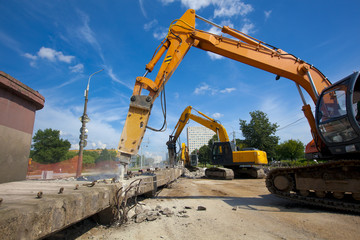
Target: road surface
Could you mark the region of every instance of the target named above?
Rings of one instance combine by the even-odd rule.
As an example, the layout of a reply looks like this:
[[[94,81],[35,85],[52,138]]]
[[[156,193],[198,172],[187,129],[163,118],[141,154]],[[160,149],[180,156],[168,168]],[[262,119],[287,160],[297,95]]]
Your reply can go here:
[[[208,240],[215,239],[325,239],[359,239],[360,233],[360,216],[338,211],[317,208],[292,202],[272,196],[266,189],[264,179],[246,179],[224,180],[192,179],[182,178],[168,188],[164,188],[156,198],[152,198],[141,201],[142,208],[150,210],[169,208],[174,214],[168,217],[159,213],[155,220],[137,223],[133,220],[122,226],[108,228],[101,226],[94,227],[75,239],[180,239],[204,239]],[[199,206],[205,207],[206,210],[198,211]]]

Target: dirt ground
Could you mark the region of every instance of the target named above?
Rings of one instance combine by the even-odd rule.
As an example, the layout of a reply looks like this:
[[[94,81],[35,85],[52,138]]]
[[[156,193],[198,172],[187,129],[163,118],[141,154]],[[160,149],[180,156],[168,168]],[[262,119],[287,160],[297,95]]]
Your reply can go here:
[[[192,179],[182,178],[168,188],[164,188],[156,197],[141,201],[142,206],[150,210],[160,206],[162,209],[169,208],[175,215],[167,217],[163,215],[152,221],[137,223],[133,220],[122,226],[109,228],[102,226],[93,227],[76,239],[136,239],[140,240],[157,239],[270,239],[359,239],[360,233],[360,216],[338,211],[317,208],[288,201],[270,195],[265,186],[264,179],[246,179],[224,180]],[[199,211],[197,206],[203,206],[207,210]]]

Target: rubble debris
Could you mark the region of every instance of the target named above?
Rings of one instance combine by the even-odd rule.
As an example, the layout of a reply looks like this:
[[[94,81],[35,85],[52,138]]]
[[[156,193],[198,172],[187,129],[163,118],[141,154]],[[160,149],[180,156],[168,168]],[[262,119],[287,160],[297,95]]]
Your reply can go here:
[[[42,190],[41,192],[40,190],[37,194],[37,198],[39,199],[42,198],[43,194]]]
[[[202,206],[198,206],[198,209],[196,210],[201,211],[206,211],[206,207]]]
[[[145,213],[141,213],[137,215],[136,216],[135,222],[137,223],[140,223],[146,220],[147,219],[147,215]]]
[[[62,194],[64,190],[64,187],[61,187],[59,190],[58,194]]]
[[[172,211],[168,208],[164,208],[164,209],[160,211],[160,213],[167,216],[168,217],[170,217],[174,215],[174,212]]]
[[[184,172],[182,176],[187,178],[196,179],[205,177],[205,168],[196,168],[195,167],[196,171],[190,171],[190,170],[186,168],[185,167]]]
[[[148,212],[147,215],[147,219],[146,217],[147,221],[153,221],[157,219],[158,217],[156,212]]]
[[[144,210],[142,206],[141,205],[137,205],[135,208],[135,214],[137,215],[144,212]]]
[[[190,206],[185,206],[184,209],[192,209],[192,207]]]

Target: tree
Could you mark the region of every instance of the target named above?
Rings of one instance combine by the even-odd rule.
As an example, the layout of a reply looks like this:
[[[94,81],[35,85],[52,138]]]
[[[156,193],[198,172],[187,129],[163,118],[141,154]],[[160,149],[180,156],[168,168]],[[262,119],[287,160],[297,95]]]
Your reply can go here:
[[[198,149],[194,149],[191,153],[192,154],[199,154],[199,150]]]
[[[279,141],[279,137],[275,135],[276,131],[279,126],[270,122],[265,112],[259,111],[255,111],[250,113],[251,119],[249,123],[246,122],[246,120],[240,120],[240,129],[245,139],[245,144],[250,147],[254,147],[267,152],[269,159],[275,155],[275,149]]]
[[[235,139],[236,147],[240,150],[247,147],[246,142],[245,144],[245,140]]]
[[[294,160],[300,158],[304,156],[304,144],[299,140],[294,140],[290,139],[279,145],[277,149],[277,155],[282,159],[287,159]]]
[[[95,161],[98,157],[99,159],[100,154],[96,151],[94,151],[84,150],[83,153],[83,163],[87,164],[91,164],[95,163]]]
[[[71,146],[70,142],[68,140],[64,140],[60,138],[60,130],[54,130],[50,129],[40,130],[37,131],[33,138],[33,144],[32,146],[33,150],[30,156],[34,161],[41,163],[54,163],[59,162],[66,159],[66,155]]]
[[[208,147],[210,146],[204,145],[201,147],[200,148],[198,154],[198,158],[199,162],[205,165],[205,164],[210,163],[211,153],[211,148]]]
[[[102,150],[99,157],[95,160],[95,164],[96,163],[103,161],[114,161],[116,157],[116,152],[112,151],[110,151],[105,148],[105,149]]]

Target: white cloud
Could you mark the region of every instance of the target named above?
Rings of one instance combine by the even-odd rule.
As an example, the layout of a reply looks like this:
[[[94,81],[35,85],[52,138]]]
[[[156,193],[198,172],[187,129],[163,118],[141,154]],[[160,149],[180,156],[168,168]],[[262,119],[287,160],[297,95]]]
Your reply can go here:
[[[208,94],[213,95],[221,93],[223,94],[226,93],[231,93],[231,92],[236,90],[236,88],[227,88],[220,90],[211,87],[207,84],[206,83],[202,83],[200,87],[195,88],[195,89],[193,93],[196,95],[201,95]]]
[[[219,113],[216,113],[212,114],[212,116],[214,119],[218,119],[224,116],[223,114]]]
[[[70,66],[69,69],[72,71],[70,72],[78,73],[82,73],[84,68],[84,65],[80,63],[81,64],[78,64],[74,66]]]
[[[181,0],[181,3],[185,6],[192,9],[197,10],[204,8],[210,5],[210,4],[214,4],[215,1],[211,0]]]
[[[143,2],[145,0],[139,0],[139,3],[141,11],[144,17],[147,18],[147,14],[145,10]]]
[[[270,16],[272,12],[272,10],[268,10],[270,11],[264,11],[265,16],[265,20],[267,20]]]
[[[22,54],[22,50],[21,52],[20,47],[21,44],[17,41],[5,33],[1,31],[0,32],[0,43],[1,43],[10,49],[11,49],[19,54]]]
[[[101,59],[105,62],[101,47],[96,37],[96,35],[89,25],[90,19],[88,15],[81,11],[78,11],[79,14],[83,24],[78,28],[75,34],[77,34],[79,39],[83,40],[83,39],[93,47],[98,53]]]
[[[153,37],[158,40],[161,40],[165,38],[168,32],[168,29],[166,28],[160,27],[156,29],[153,34]]]
[[[56,51],[50,48],[42,47],[41,47],[37,54],[40,58],[46,59],[52,61],[53,63],[56,59]]]
[[[165,5],[169,4],[175,1],[176,0],[161,0],[161,2]]]
[[[149,30],[153,29],[153,37],[158,40],[161,40],[165,38],[168,32],[168,28],[157,26],[158,25],[158,21],[155,19],[145,24],[144,25],[144,29],[145,31],[149,31]]]
[[[61,51],[57,51],[51,48],[49,48],[42,46],[36,54],[37,55],[35,55],[28,53],[23,54],[23,56],[33,61],[29,62],[31,66],[35,66],[35,63],[39,58],[51,61],[52,62],[57,62],[57,61],[66,63],[70,64],[75,58],[74,56],[68,55],[64,55]]]
[[[27,53],[25,53],[23,56],[27,58],[32,60],[36,60],[38,58],[36,57],[38,56]]]
[[[253,7],[249,4],[245,4],[242,0],[220,0],[222,1],[216,0],[179,0],[184,7],[196,10],[197,10],[208,7],[208,6],[212,5],[215,7],[214,12],[214,17],[231,17],[237,15],[239,15],[244,16],[253,11]],[[165,5],[169,4],[175,1],[176,0],[161,0],[161,2]]]
[[[41,47],[37,54],[40,58],[46,59],[53,62],[57,61],[57,60],[62,62],[69,63],[76,57],[72,56],[68,56],[64,55],[61,51],[57,51],[53,49],[44,47]]]
[[[218,7],[214,10],[214,17],[231,17],[235,15],[239,15],[244,16],[253,11],[253,7],[249,4],[246,4],[239,0],[224,0],[222,1],[215,1],[215,5]]]
[[[222,90],[220,90],[220,93],[231,93],[231,92],[236,90],[236,88],[226,88]]]
[[[128,84],[120,80],[114,72],[113,74],[113,71],[111,67],[107,67],[107,71],[106,71],[111,79],[116,82],[122,84],[122,85],[127,87],[128,89],[133,90],[133,88],[129,86],[128,85]]]
[[[93,149],[105,149],[107,146],[108,145],[101,142],[102,141],[98,141],[96,142],[92,142],[91,145]]]
[[[250,34],[255,32],[255,25],[253,23],[247,22],[249,23],[245,23],[241,29],[240,31],[246,34]]]
[[[144,30],[148,31],[153,28],[158,24],[158,21],[155,19],[145,24],[144,25]]]
[[[205,83],[202,83],[202,86],[201,86],[197,88],[195,88],[194,93],[194,94],[199,95],[205,94],[207,92],[211,91],[211,90],[210,86]]]
[[[207,52],[207,53],[211,60],[214,60],[223,59],[224,57],[215,53],[209,52]]]

